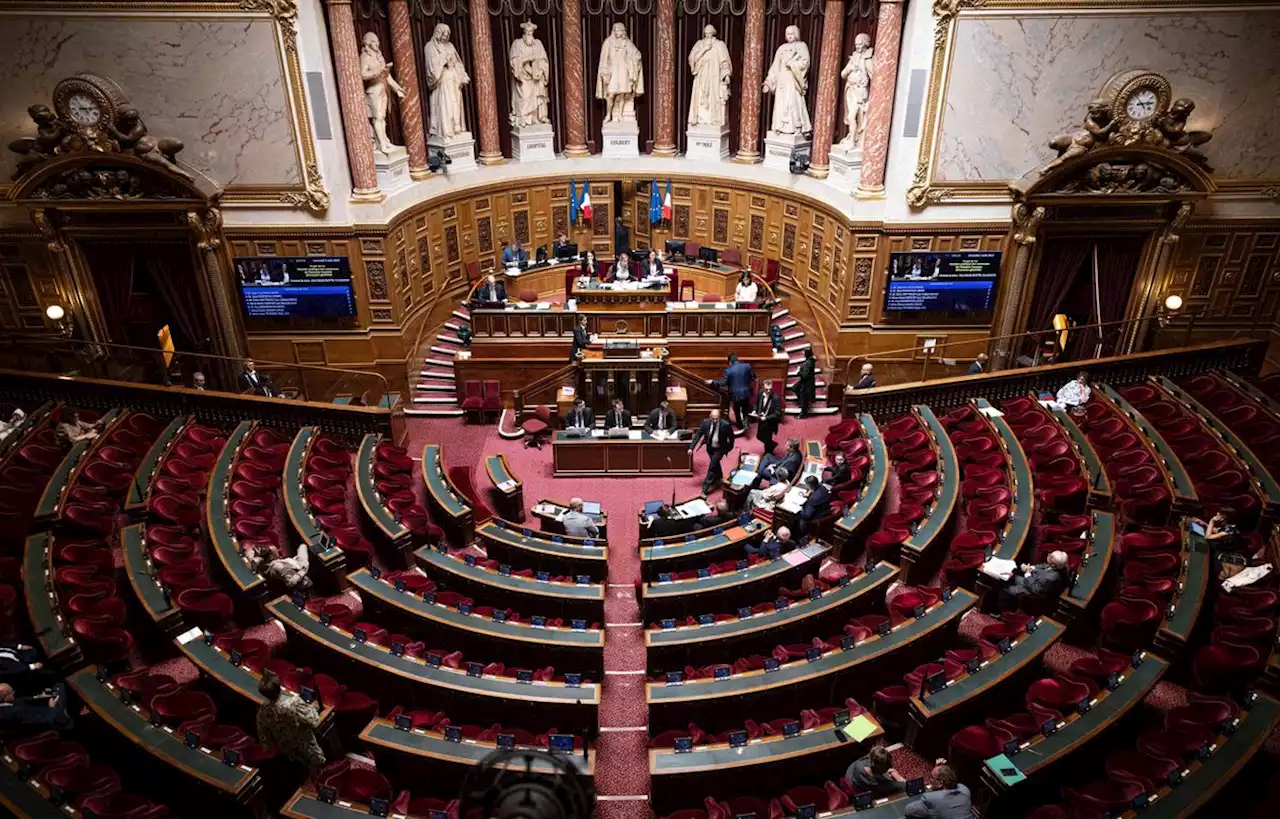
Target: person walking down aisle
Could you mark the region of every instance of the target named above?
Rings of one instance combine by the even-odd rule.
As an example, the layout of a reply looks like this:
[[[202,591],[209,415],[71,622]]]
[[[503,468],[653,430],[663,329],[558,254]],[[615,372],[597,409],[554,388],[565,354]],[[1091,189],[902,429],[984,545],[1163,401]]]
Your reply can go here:
[[[702,485],[702,496],[706,497],[712,488],[718,487],[723,479],[721,460],[734,446],[734,432],[729,422],[721,418],[720,409],[712,409],[709,417],[700,424],[688,449],[691,454],[701,445],[705,446],[709,457],[708,469]]]
[[[772,453],[775,447],[774,439],[783,415],[783,401],[773,392],[773,381],[765,380],[757,396],[754,413],[757,418],[756,438],[764,445],[763,454],[768,455]]]
[[[264,700],[257,710],[256,721],[259,742],[265,746],[277,748],[284,756],[307,767],[309,773],[313,778],[325,763],[325,755],[317,739],[315,732],[320,723],[320,716],[316,706],[303,701],[299,696],[283,691],[279,678],[273,671],[265,670],[258,688]]]
[[[736,354],[729,354],[728,365],[724,370],[721,378],[711,383],[728,391],[734,413],[736,417],[735,423],[739,430],[746,430],[748,410],[755,373],[749,363],[739,361]]]

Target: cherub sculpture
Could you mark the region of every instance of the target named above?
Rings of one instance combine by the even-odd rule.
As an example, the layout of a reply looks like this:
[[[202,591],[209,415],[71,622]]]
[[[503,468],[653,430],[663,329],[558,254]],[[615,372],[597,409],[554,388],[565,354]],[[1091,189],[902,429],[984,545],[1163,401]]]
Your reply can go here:
[[[120,143],[121,151],[131,153],[140,159],[160,165],[189,181],[193,181],[192,175],[177,164],[176,155],[183,150],[184,145],[180,140],[169,138],[157,138],[148,134],[137,110],[131,107],[125,107],[118,112],[115,124],[107,122],[103,128]]]
[[[67,129],[58,119],[55,113],[47,105],[38,104],[28,107],[28,113],[37,126],[37,135],[14,140],[9,146],[10,150],[21,155],[13,175],[14,180],[20,177],[32,169],[63,151],[69,134]]]
[[[1112,117],[1109,103],[1101,99],[1095,99],[1088,104],[1088,112],[1080,129],[1055,136],[1049,141],[1049,146],[1059,152],[1059,156],[1041,169],[1041,174],[1047,173],[1076,157],[1083,155],[1098,146],[1107,143],[1116,125]]]
[[[1202,166],[1207,170],[1212,170],[1209,166],[1206,158],[1197,148],[1212,139],[1212,133],[1205,131],[1187,130],[1186,125],[1195,105],[1191,99],[1179,98],[1172,103],[1167,113],[1160,115],[1155,123],[1156,127],[1167,141],[1168,147]]]

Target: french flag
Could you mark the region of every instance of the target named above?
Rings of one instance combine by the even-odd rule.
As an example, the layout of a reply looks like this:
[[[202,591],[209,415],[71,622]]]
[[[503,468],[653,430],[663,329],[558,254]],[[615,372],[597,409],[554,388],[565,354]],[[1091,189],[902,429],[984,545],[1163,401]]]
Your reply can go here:
[[[592,220],[592,205],[589,193],[588,187],[584,182],[583,193],[580,205],[581,212],[584,219],[589,222]]]
[[[661,219],[669,222],[672,217],[672,207],[671,184],[670,180],[667,181],[666,190],[661,209]]]

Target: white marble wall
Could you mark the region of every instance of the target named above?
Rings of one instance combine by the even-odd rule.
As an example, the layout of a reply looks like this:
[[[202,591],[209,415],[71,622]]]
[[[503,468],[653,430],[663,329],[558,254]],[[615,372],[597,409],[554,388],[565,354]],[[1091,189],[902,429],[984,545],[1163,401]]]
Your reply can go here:
[[[0,15],[0,144],[34,132],[25,108],[34,103],[49,104],[52,89],[60,79],[82,72],[96,73],[116,81],[129,97],[153,135],[180,138],[187,145],[180,158],[221,185],[294,185],[302,180],[281,57],[271,20],[189,20],[133,18]],[[0,178],[7,179],[13,171],[15,155],[5,149],[0,156]]]
[[[1087,104],[1116,71],[1147,67],[1170,79],[1175,97],[1188,97],[1197,104],[1190,126],[1216,134],[1205,149],[1218,179],[1280,179],[1280,4],[1267,7],[1245,10],[1202,10],[1194,13],[1078,12],[1027,13],[1016,16],[962,16],[956,23],[954,47],[936,157],[934,184],[963,180],[1001,181],[1016,178],[1055,155],[1046,145],[1050,137],[1079,122]]]

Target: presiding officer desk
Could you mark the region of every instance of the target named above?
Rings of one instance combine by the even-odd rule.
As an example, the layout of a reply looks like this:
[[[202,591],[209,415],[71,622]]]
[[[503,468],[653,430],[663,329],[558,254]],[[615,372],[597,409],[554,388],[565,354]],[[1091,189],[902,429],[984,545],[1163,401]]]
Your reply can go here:
[[[564,431],[557,431],[552,440],[553,461],[556,477],[588,475],[634,475],[655,476],[692,475],[693,457],[687,440],[655,437],[649,433],[637,430],[630,431],[627,437],[607,437],[604,430],[592,430],[588,436],[577,436]]]

